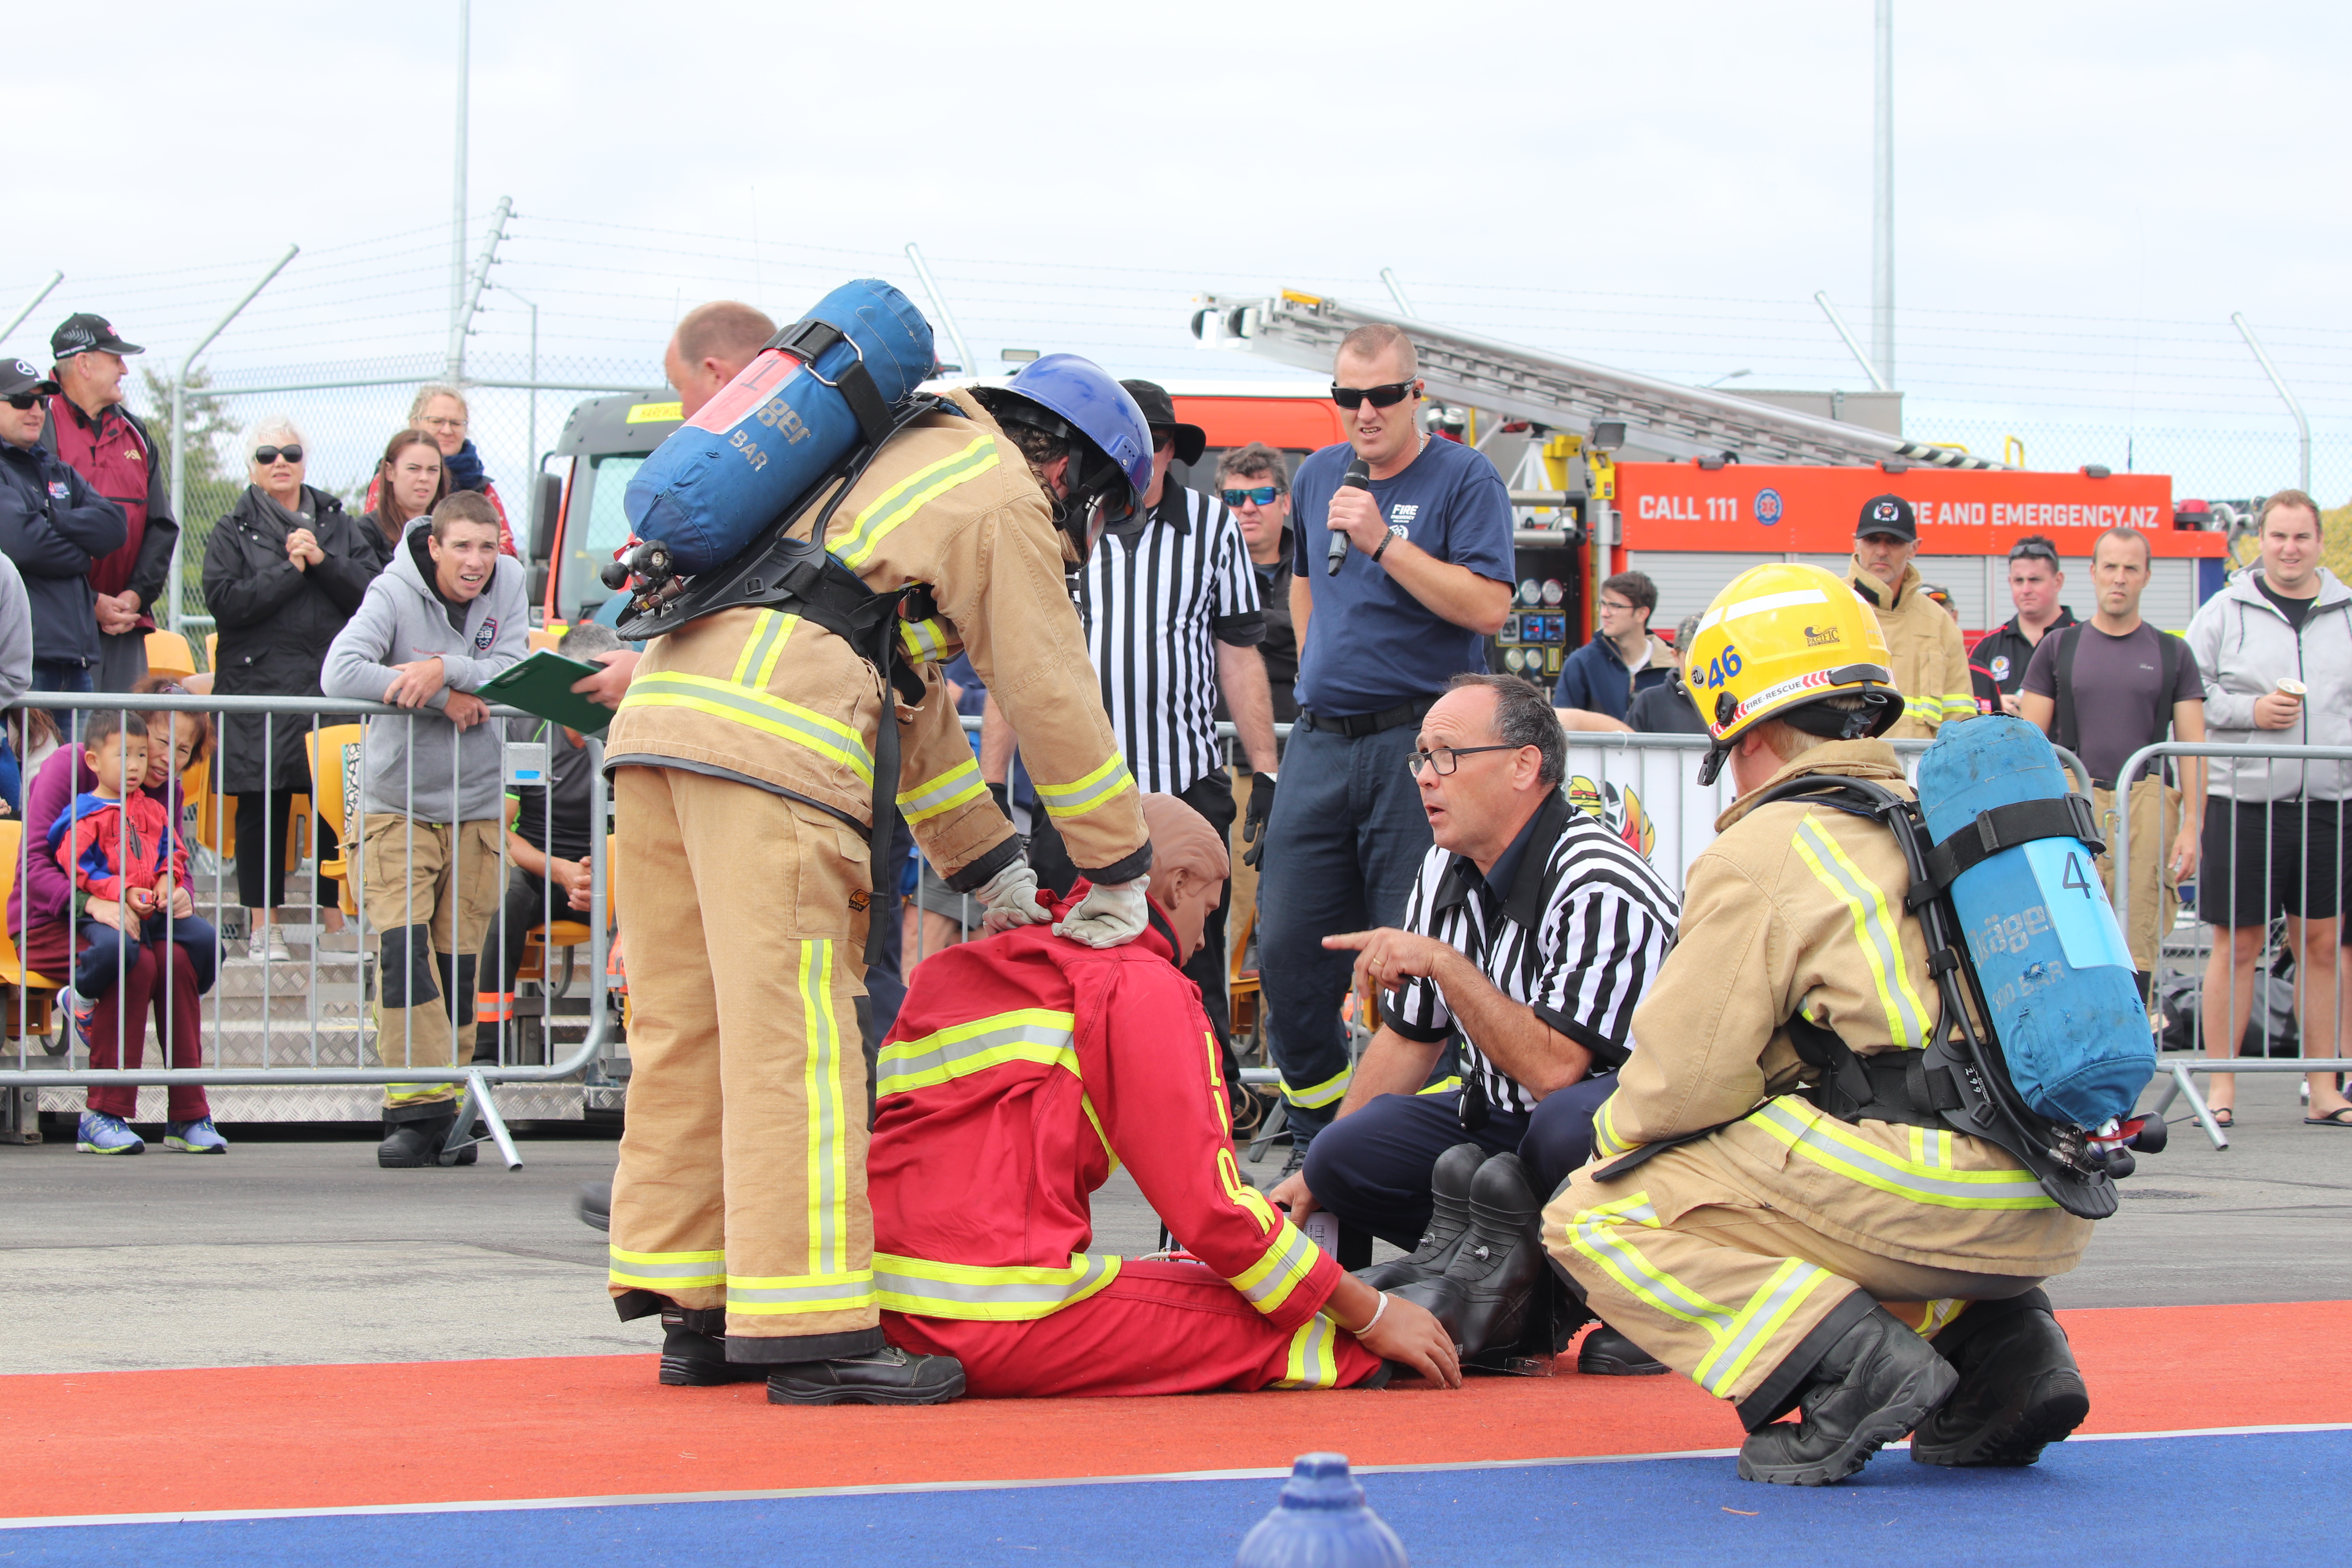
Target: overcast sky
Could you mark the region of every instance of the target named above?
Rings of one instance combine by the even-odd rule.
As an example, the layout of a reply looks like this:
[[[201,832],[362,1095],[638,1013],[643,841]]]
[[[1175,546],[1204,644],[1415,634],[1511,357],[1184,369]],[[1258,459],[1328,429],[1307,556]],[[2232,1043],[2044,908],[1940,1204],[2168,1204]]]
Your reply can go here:
[[[498,195],[519,208],[497,280],[541,306],[542,353],[581,378],[649,373],[677,306],[739,293],[787,319],[841,277],[878,271],[914,289],[900,247],[920,241],[986,370],[1003,347],[1080,347],[1123,373],[1232,376],[1258,367],[1192,349],[1184,323],[1195,290],[1298,287],[1381,302],[1378,268],[1396,268],[1425,316],[1690,382],[1748,368],[1747,385],[1864,385],[1810,297],[1824,288],[1866,335],[1870,282],[1872,7],[1868,1],[1464,7],[1201,3],[1184,6],[555,3],[475,0],[470,203],[477,238]],[[1898,373],[1915,431],[2235,432],[2216,449],[2292,457],[2291,426],[2227,321],[2246,311],[2300,391],[2323,437],[2322,490],[2352,487],[2334,452],[2352,425],[2340,83],[2350,23],[2340,5],[2007,3],[1931,7],[1903,0],[1896,14]],[[16,6],[8,25],[20,124],[45,128],[8,169],[13,242],[0,266],[0,321],[57,268],[68,279],[5,345],[46,362],[46,331],[70,308],[109,312],[125,333],[175,359],[289,240],[305,252],[209,357],[225,376],[438,354],[446,333],[456,3],[428,0],[400,21],[382,7],[263,3],[219,11],[119,0],[104,8]],[[522,351],[523,310],[492,293],[473,351],[503,365]]]

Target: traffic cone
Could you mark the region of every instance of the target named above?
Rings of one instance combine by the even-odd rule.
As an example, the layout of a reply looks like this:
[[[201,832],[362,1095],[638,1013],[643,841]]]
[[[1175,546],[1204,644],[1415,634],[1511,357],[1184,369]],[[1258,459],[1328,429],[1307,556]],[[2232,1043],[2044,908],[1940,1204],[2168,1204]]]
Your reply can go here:
[[[1344,1455],[1321,1453],[1298,1457],[1276,1509],[1252,1529],[1241,1545],[1235,1568],[1409,1568],[1409,1558],[1398,1536],[1367,1506],[1362,1488],[1352,1479]]]

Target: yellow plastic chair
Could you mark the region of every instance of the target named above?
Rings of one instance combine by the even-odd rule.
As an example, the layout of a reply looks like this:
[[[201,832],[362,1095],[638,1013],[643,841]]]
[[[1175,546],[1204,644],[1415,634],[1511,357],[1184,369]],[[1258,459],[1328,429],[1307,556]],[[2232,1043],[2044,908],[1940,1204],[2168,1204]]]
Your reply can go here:
[[[318,815],[338,833],[339,857],[319,859],[318,874],[339,882],[339,905],[348,916],[359,913],[350,866],[357,848],[346,828],[348,822],[344,764],[348,748],[358,748],[365,732],[362,724],[326,726],[306,735],[314,797],[297,797],[297,806],[308,816],[310,798],[315,798]],[[289,847],[299,840],[289,814]]]
[[[19,997],[24,1002],[22,1029],[37,1036],[48,1036],[55,1028],[50,1007],[60,984],[23,967],[13,940],[0,925],[0,985],[6,988],[0,1004],[5,1005],[5,1037],[19,1037]],[[24,834],[23,823],[14,818],[0,820],[0,906],[4,906],[14,892]]]
[[[196,673],[193,651],[183,634],[167,630],[157,630],[148,634],[144,640],[146,663],[150,675],[167,676],[183,679]]]

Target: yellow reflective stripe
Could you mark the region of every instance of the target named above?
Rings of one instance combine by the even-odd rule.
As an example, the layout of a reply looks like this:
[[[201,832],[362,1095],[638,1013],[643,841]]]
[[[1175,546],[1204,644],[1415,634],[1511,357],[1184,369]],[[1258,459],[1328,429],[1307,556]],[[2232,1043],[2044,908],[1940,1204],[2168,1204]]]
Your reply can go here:
[[[672,672],[635,677],[621,704],[624,712],[631,708],[675,707],[703,713],[802,744],[849,770],[869,787],[873,777],[873,757],[862,738],[847,726],[762,690],[709,678]]]
[[[754,624],[730,679],[735,684],[763,688],[772,672],[776,658],[799,617],[767,609],[755,610]]]
[[[1948,1130],[1935,1130],[1912,1126],[1907,1128],[1912,1161],[1921,1168],[1949,1170],[1952,1165],[1952,1132]]]
[[[2055,1204],[2029,1172],[2015,1167],[1968,1172],[1906,1160],[1874,1143],[1837,1120],[1816,1112],[1811,1121],[1796,1107],[1812,1108],[1790,1097],[1780,1097],[1753,1113],[1749,1119],[1801,1156],[1844,1177],[1917,1203],[1958,1209],[2016,1210],[2053,1207]]]
[[[946,772],[898,795],[897,803],[904,817],[910,825],[923,822],[966,803],[985,796],[988,793],[975,761],[969,757]]]
[[[1015,1010],[957,1025],[920,1037],[889,1043],[879,1052],[877,1096],[887,1096],[949,1081],[1016,1060],[1065,1068],[1075,1077],[1082,1077],[1074,1044],[1075,1016],[1066,1012],[1034,1008]]]
[[[1928,1042],[1929,1026],[1927,1011],[1911,984],[1900,939],[1901,929],[1882,891],[1843,850],[1816,817],[1809,814],[1800,826],[1793,847],[1817,877],[1850,910],[1856,941],[1869,964],[1893,1042],[1905,1048],[1924,1049]]]
[[[916,470],[887,489],[857,516],[849,533],[831,551],[842,563],[855,570],[869,560],[885,537],[925,505],[949,490],[998,466],[998,457],[994,438],[984,434],[953,455]]]
[[[902,647],[912,660],[918,663],[936,662],[943,658],[953,633],[952,625],[943,619],[935,617],[919,620],[901,620],[898,628]]]
[[[1303,1108],[1313,1109],[1332,1103],[1344,1096],[1350,1081],[1352,1070],[1351,1067],[1322,1083],[1297,1089],[1286,1081],[1280,1085],[1283,1098],[1294,1104]]]
[[[1463,1079],[1457,1075],[1453,1075],[1414,1091],[1418,1095],[1431,1095],[1459,1090],[1462,1087]]]
[[[1095,1294],[1111,1283],[1119,1271],[1121,1258],[1073,1253],[1068,1268],[1011,1267],[994,1268],[951,1264],[877,1253],[874,1259],[875,1296],[882,1310],[962,1321],[1013,1321],[1039,1320]]]
[[[719,1286],[725,1279],[723,1251],[635,1252],[608,1245],[608,1278],[613,1283],[657,1290]]]
[[[1049,816],[1058,817],[1073,816],[1090,811],[1135,783],[1122,756],[1115,752],[1108,761],[1084,777],[1068,784],[1050,784],[1033,777],[1033,786]]]
[[[1625,1238],[1622,1228],[1628,1224],[1661,1229],[1657,1215],[1645,1192],[1579,1212],[1568,1228],[1569,1243],[1634,1297],[1664,1314],[1701,1327],[1718,1339],[1729,1330],[1736,1314],[1657,1268]]]
[[[1228,1277],[1228,1282],[1262,1313],[1272,1315],[1286,1302],[1297,1286],[1307,1279],[1322,1257],[1320,1249],[1286,1217],[1277,1222],[1273,1240],[1259,1260],[1240,1275]]]
[[[864,1269],[835,1274],[796,1277],[740,1277],[728,1275],[725,1279],[727,1311],[753,1315],[777,1315],[870,1309],[876,1303],[872,1269]]]
[[[1613,1125],[1614,1090],[1602,1103],[1595,1121],[1595,1133],[1593,1155],[1594,1159],[1612,1159],[1631,1150],[1634,1145],[1620,1134]]]
[[[460,1086],[454,1082],[440,1083],[394,1084],[386,1086],[386,1100],[394,1105],[448,1097],[455,1094]]]
[[[1242,1178],[1231,1146],[1221,1146],[1216,1156],[1220,1181],[1227,1199],[1256,1218],[1262,1234],[1272,1234],[1284,1223],[1283,1215],[1276,1213],[1263,1194]]]
[[[1332,1388],[1338,1385],[1336,1346],[1339,1331],[1336,1321],[1319,1312],[1304,1322],[1293,1333],[1286,1348],[1285,1375],[1273,1385],[1283,1388]]]
[[[1940,719],[1943,706],[1941,698],[1934,697],[1906,697],[1904,705],[1906,717],[1927,721],[1935,721]]]
[[[1944,708],[1948,718],[1965,718],[1978,716],[1979,710],[1972,689],[1966,693],[1947,693],[1943,700]]]
[[[1932,1339],[1936,1333],[1951,1323],[1969,1303],[1965,1299],[1939,1299],[1925,1303],[1924,1320],[1917,1331],[1923,1339]]]
[[[1762,1348],[1811,1294],[1832,1276],[1824,1268],[1799,1258],[1787,1259],[1761,1289],[1755,1293],[1692,1373],[1693,1380],[1713,1395],[1726,1397]]]
[[[827,939],[802,942],[797,980],[803,1005],[805,1047],[803,1070],[808,1129],[806,1162],[810,1277],[847,1276],[850,1188],[841,1033],[833,994],[834,943]]]

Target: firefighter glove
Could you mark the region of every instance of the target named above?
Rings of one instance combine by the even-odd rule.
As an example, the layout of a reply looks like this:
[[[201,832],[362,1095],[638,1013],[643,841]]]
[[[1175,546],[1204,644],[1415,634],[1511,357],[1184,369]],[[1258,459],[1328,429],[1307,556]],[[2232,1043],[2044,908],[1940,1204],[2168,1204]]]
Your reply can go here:
[[[1243,855],[1244,864],[1254,868],[1258,866],[1265,848],[1264,839],[1276,786],[1276,774],[1259,772],[1253,776],[1251,792],[1244,817],[1242,836],[1244,844],[1255,845]]]
[[[1034,872],[1024,859],[1015,859],[976,891],[984,907],[982,926],[992,935],[1017,926],[1036,923],[1051,918],[1051,911],[1038,897],[1039,883]]]
[[[1144,875],[1126,883],[1095,884],[1053,929],[1055,933],[1102,950],[1133,941],[1145,928],[1149,919],[1146,894],[1150,879]]]

